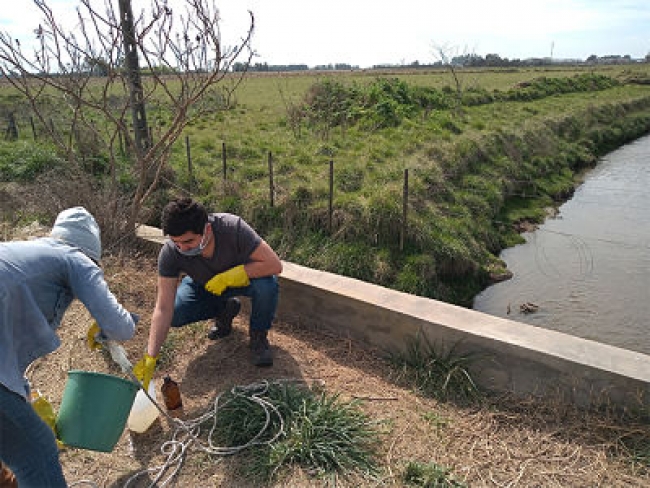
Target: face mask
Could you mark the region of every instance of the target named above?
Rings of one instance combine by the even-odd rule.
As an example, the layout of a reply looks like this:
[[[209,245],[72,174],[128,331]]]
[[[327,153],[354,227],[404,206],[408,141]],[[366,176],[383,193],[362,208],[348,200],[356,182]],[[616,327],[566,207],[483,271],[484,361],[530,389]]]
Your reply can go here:
[[[199,245],[197,247],[185,250],[180,249],[176,246],[177,251],[184,256],[191,257],[197,256],[201,254],[209,242],[210,238],[210,231],[204,231],[204,234]]]

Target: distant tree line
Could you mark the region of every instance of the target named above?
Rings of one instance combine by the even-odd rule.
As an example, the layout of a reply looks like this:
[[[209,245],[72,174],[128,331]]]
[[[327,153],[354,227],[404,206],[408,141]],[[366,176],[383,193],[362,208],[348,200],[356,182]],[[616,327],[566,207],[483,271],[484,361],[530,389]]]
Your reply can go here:
[[[547,57],[539,58],[513,59],[503,58],[497,54],[488,54],[484,57],[476,54],[465,54],[451,58],[449,63],[459,67],[523,67],[568,64],[574,65],[579,64],[625,64],[637,62],[650,62],[650,52],[641,60],[635,60],[629,55],[611,55],[603,56],[591,55],[584,60],[578,59],[563,59]],[[235,63],[232,68],[235,72],[247,71],[260,72],[321,71],[341,71],[358,70],[360,66],[343,63],[338,63],[323,65],[317,65],[311,68],[305,64],[276,65],[265,63],[257,63],[247,66],[243,63]],[[416,69],[437,68],[448,66],[442,60],[431,63],[421,63],[417,60],[407,64],[385,64],[373,65],[370,69],[392,69],[401,68]]]
[[[586,60],[576,59],[558,59],[550,57],[537,58],[515,59],[502,58],[497,54],[488,54],[484,57],[473,54],[465,54],[467,55],[457,56],[452,58],[450,62],[456,66],[481,67],[506,67],[529,66],[536,66],[556,64],[626,64],[635,62],[630,55],[613,55],[603,56],[591,55]],[[649,60],[647,55],[645,61]]]
[[[542,58],[512,59],[502,58],[497,54],[488,54],[484,57],[474,54],[466,54],[452,57],[448,60],[439,60],[432,63],[421,63],[417,60],[407,64],[383,64],[373,65],[370,69],[397,69],[401,68],[412,69],[443,68],[450,64],[457,67],[524,67],[569,64],[573,65],[580,64],[586,65],[601,64],[626,64],[638,62],[650,62],[650,52],[641,60],[632,59],[630,55],[611,55],[603,56],[591,55],[584,60],[576,59],[556,59],[548,57]],[[310,67],[306,64],[275,65],[266,63],[254,63],[237,62],[232,65],[231,70],[236,73],[253,72],[276,72],[315,71],[348,71],[361,69],[358,65],[352,65],[345,63],[335,63]],[[87,56],[84,60],[80,72],[95,76],[107,76],[109,72],[109,63],[100,56]],[[141,69],[143,76],[152,75],[176,74],[178,71],[168,66],[152,66]]]
[[[373,65],[370,69],[415,69],[442,68],[451,65],[458,67],[522,67],[556,65],[569,64],[573,65],[616,64],[627,64],[639,62],[650,63],[650,52],[643,59],[635,60],[629,55],[611,55],[603,56],[591,55],[584,60],[576,59],[557,59],[548,57],[542,58],[512,59],[502,58],[497,54],[488,54],[484,57],[474,54],[466,54],[452,57],[448,60],[439,60],[432,63],[421,63],[417,60],[407,64],[383,64]],[[343,63],[326,64],[310,67],[306,64],[275,65],[266,63],[254,63],[236,62],[231,67],[231,71],[236,73],[253,72],[280,72],[313,71],[344,71],[359,70],[360,66]],[[80,72],[94,76],[107,76],[109,72],[109,63],[100,56],[86,56],[83,61]],[[152,66],[141,69],[143,76],[152,75],[177,74],[178,70],[168,66]]]
[[[270,65],[267,63],[255,63],[248,66],[243,63],[235,63],[232,69],[235,72],[249,71],[262,72],[307,71],[311,69],[320,71],[329,70],[348,70],[359,69],[359,67],[344,63],[340,63],[324,65],[318,65],[312,68],[305,64],[275,65]]]

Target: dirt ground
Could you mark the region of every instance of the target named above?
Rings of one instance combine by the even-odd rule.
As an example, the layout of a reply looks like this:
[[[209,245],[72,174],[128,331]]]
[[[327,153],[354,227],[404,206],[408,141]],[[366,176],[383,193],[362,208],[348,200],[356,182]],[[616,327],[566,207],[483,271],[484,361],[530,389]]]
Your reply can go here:
[[[637,422],[619,420],[606,413],[588,413],[566,406],[532,400],[492,399],[483,405],[465,408],[422,397],[396,382],[387,363],[375,351],[356,342],[285,323],[276,323],[270,336],[276,358],[273,368],[260,369],[248,364],[247,316],[239,315],[233,335],[215,342],[205,339],[208,323],[171,332],[174,350],[172,363],[156,372],[158,386],[166,373],[181,383],[186,419],[195,418],[213,409],[215,397],[235,385],[248,385],[267,379],[321,380],[329,393],[339,393],[342,399],[361,399],[361,408],[377,421],[381,437],[381,475],[372,481],[358,476],[318,479],[296,469],[288,478],[277,481],[276,486],[403,486],[401,475],[409,461],[432,462],[448,468],[460,480],[473,487],[611,487],[650,486],[650,470],[647,465],[632,463],[625,440],[641,435],[650,440],[650,426]],[[61,460],[69,483],[87,479],[102,487],[123,487],[135,474],[151,468],[127,486],[148,486],[168,457],[162,450],[174,433],[168,421],[159,419],[145,434],[133,434],[126,430],[112,453],[102,453],[71,448],[62,449]],[[58,408],[69,369],[120,373],[105,353],[86,349],[85,334],[91,318],[83,306],[75,301],[65,316],[60,333],[63,345],[54,353],[34,363],[28,374],[30,381]],[[142,317],[135,338],[123,344],[134,363],[144,352],[155,294],[155,261],[150,257],[104,260],[106,278],[121,302]],[[244,453],[226,457],[206,454],[190,446],[174,487],[254,486],[244,475],[247,467]]]

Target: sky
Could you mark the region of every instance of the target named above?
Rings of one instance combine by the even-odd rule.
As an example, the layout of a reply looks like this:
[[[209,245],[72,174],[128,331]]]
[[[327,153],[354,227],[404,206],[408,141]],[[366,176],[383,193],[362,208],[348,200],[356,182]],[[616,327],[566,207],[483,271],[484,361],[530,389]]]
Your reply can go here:
[[[253,47],[257,55],[253,62],[273,64],[305,64],[311,67],[339,63],[362,67],[384,64],[432,63],[438,60],[441,48],[446,55],[475,54],[481,56],[496,54],[503,58],[514,59],[549,57],[556,59],[585,59],[591,55],[629,55],[633,58],[643,58],[650,53],[650,0],[315,0],[214,0],[220,11],[222,42],[227,46],[237,45],[248,29],[249,9],[255,16]],[[3,0],[0,16],[0,30],[22,40],[34,30],[42,16],[31,0]],[[59,18],[67,18],[73,26],[78,0],[45,0]],[[151,0],[132,0],[134,15],[150,4]],[[92,0],[92,4],[101,7],[105,0]],[[177,4],[184,0],[168,0],[171,5]]]

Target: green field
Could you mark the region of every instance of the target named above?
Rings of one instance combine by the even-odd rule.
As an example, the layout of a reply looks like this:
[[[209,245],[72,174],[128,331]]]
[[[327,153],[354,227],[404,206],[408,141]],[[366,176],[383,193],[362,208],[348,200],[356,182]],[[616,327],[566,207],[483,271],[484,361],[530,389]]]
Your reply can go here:
[[[572,193],[577,173],[593,165],[599,156],[650,131],[650,64],[496,70],[362,71],[340,73],[250,74],[227,104],[206,105],[178,139],[170,157],[170,167],[151,203],[150,224],[156,225],[160,205],[170,196],[189,191],[215,211],[229,211],[243,215],[275,247],[284,259],[406,291],[468,306],[473,296],[504,270],[497,254],[517,241],[516,226],[523,220],[539,221],[544,218],[544,207],[553,206]],[[29,113],[6,89],[0,98],[4,110],[19,113],[20,140],[33,139],[27,120]],[[148,119],[154,139],[164,133],[172,114],[162,105],[149,104]],[[17,179],[12,153],[21,141],[5,143],[5,156],[0,156],[0,175],[5,180]],[[127,170],[121,177],[121,189],[128,197],[129,179]],[[226,180],[223,176],[222,145],[226,146]],[[269,156],[272,160],[273,184],[271,200]],[[408,170],[408,193],[405,206],[405,170]],[[331,194],[329,168],[333,166],[333,190]]]

